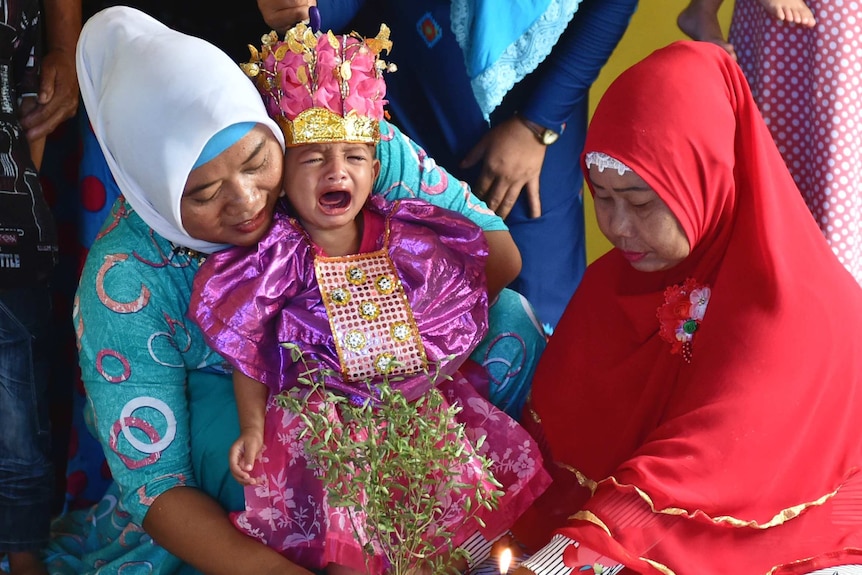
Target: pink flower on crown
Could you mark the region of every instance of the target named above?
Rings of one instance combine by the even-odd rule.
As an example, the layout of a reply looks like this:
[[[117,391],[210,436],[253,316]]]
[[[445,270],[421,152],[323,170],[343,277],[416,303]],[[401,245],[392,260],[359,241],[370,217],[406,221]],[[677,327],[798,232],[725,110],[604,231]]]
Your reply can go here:
[[[301,23],[285,33],[282,41],[274,31],[263,37],[260,51],[250,45],[251,59],[240,66],[255,82],[264,99],[268,112],[289,135],[288,142],[332,141],[333,137],[372,143],[379,139],[377,123],[385,117],[386,92],[383,71],[395,71],[395,66],[382,61],[380,53],[390,51],[389,29],[383,24],[376,38],[364,38],[356,34],[337,36],[330,31],[324,34],[312,32],[307,25]],[[332,115],[320,114],[320,110],[328,110]],[[358,122],[352,115],[360,116]]]
[[[316,69],[315,74],[317,86],[314,101],[314,106],[328,109],[342,115],[341,83],[337,74],[338,68],[341,64],[341,56],[330,43],[328,36],[324,34],[318,38],[316,54]]]
[[[349,53],[351,57],[351,71],[350,90],[344,103],[346,112],[352,110],[363,116],[370,117],[379,120],[383,118],[383,107],[386,102],[382,98],[386,90],[385,83],[381,75],[375,68],[375,55],[364,46],[360,45]]]
[[[350,111],[378,121],[384,118],[386,86],[382,73],[386,69],[392,71],[395,67],[380,61],[379,51],[389,49],[388,28],[383,26],[377,38],[364,39],[354,35],[337,36],[331,32],[315,35],[302,24],[287,32],[283,41],[273,32],[263,37],[263,46],[259,54],[253,47],[251,61],[242,65],[248,76],[261,76],[257,81],[270,115],[281,115],[291,121],[308,108],[324,108],[344,117]]]
[[[269,111],[276,113],[282,113],[289,118],[294,118],[299,112],[312,106],[313,102],[311,94],[305,84],[299,81],[298,76],[300,69],[306,70],[306,65],[300,54],[288,52],[281,61],[277,62],[272,54],[265,60],[266,68],[273,70],[277,73],[276,79],[281,79],[280,86],[282,93],[280,101],[275,98],[266,98]]]

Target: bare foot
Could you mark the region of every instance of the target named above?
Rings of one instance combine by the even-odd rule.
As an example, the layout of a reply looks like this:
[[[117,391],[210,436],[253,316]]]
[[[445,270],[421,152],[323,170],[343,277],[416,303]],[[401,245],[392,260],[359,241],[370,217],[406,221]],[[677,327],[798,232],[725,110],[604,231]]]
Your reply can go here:
[[[8,554],[9,558],[10,575],[48,575],[47,569],[36,552],[28,551],[24,552],[11,552]]]
[[[724,38],[716,11],[706,7],[698,2],[692,2],[678,15],[677,24],[681,31],[694,40],[711,42],[725,49],[735,60],[736,58],[734,47],[728,42]]]
[[[816,23],[813,13],[803,0],[758,0],[768,13],[779,20],[808,27],[813,27]]]

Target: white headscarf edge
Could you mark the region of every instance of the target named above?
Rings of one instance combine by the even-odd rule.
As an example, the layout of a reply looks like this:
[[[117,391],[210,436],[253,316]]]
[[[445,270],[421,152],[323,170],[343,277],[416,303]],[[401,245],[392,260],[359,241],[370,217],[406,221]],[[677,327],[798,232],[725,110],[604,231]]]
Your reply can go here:
[[[180,214],[180,202],[187,177],[208,140],[223,128],[239,122],[254,122],[267,125],[284,146],[282,131],[267,114],[261,98],[252,83],[226,53],[204,40],[174,31],[139,10],[122,6],[103,9],[86,21],[79,38],[76,56],[82,99],[98,142],[122,194],[145,222],[159,234],[175,244],[210,253],[226,247],[191,237],[183,227]]]

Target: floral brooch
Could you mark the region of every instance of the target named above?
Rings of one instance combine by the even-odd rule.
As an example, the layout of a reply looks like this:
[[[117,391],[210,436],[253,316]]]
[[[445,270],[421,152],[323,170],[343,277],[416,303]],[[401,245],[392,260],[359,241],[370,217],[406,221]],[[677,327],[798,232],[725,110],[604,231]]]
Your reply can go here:
[[[660,325],[660,336],[666,341],[672,345],[671,353],[681,354],[687,363],[691,363],[692,348],[691,343],[694,335],[702,322],[711,294],[710,288],[705,285],[699,285],[695,279],[689,278],[680,285],[674,285],[667,288],[664,293],[665,303],[656,310]]]

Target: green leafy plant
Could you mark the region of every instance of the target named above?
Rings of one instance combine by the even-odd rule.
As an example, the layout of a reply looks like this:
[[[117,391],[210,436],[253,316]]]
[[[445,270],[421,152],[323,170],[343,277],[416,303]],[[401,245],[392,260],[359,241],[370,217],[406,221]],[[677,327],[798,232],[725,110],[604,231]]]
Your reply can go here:
[[[457,571],[454,565],[470,558],[464,549],[454,549],[451,540],[454,533],[440,520],[456,512],[465,517],[458,525],[471,520],[484,527],[478,512],[483,509],[494,509],[503,494],[491,471],[491,460],[478,454],[484,435],[470,451],[464,426],[455,419],[461,408],[457,405],[448,405],[435,386],[412,403],[390,385],[397,379],[390,378],[377,385],[368,384],[369,395],[374,398],[357,401],[327,389],[323,383],[326,376],[335,375],[332,371],[309,363],[295,344],[283,343],[295,360],[304,366],[298,387],[276,396],[280,405],[298,415],[304,423],[303,435],[306,452],[318,467],[329,497],[329,504],[347,509],[354,534],[365,552],[367,569],[375,554],[385,557],[390,575],[404,575],[421,570],[437,575]],[[469,485],[460,480],[463,465],[472,459],[480,461],[483,480]],[[430,380],[434,383],[442,377],[437,366]],[[309,401],[314,395],[324,401]],[[341,417],[333,417],[333,408]]]

